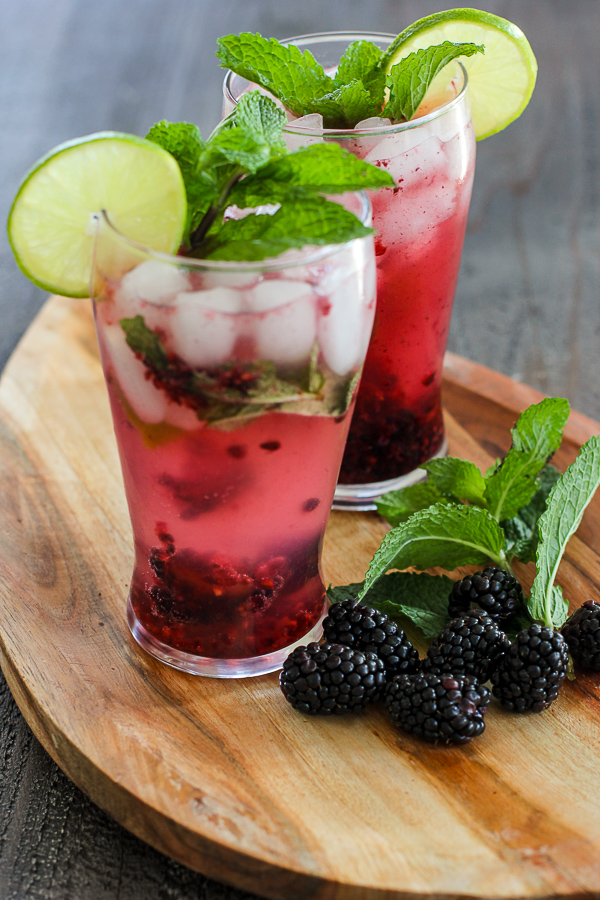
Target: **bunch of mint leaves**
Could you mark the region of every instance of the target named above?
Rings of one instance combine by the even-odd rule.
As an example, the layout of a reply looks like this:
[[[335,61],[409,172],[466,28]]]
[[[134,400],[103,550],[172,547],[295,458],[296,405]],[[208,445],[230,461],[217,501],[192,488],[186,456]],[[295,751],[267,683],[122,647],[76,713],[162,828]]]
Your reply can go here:
[[[396,41],[384,52],[370,41],[362,40],[351,43],[340,60],[333,77],[329,76],[308,50],[302,51],[294,44],[281,44],[275,39],[266,39],[259,34],[241,33],[219,38],[217,54],[222,66],[260,86],[278,99],[297,118],[312,113],[322,114],[325,127],[336,129],[354,128],[360,121],[373,117],[384,117],[395,123],[407,121],[413,117],[433,80],[446,65],[461,56],[469,56],[484,51],[484,47],[473,43],[447,42],[411,53],[391,67],[389,75],[386,70],[397,50]]]
[[[449,570],[468,565],[496,565],[511,572],[511,560],[535,561],[537,570],[525,608],[526,620],[517,624],[528,626],[532,620],[559,629],[568,618],[568,602],[554,583],[560,560],[600,482],[600,436],[593,436],[583,445],[577,457],[562,475],[547,463],[559,446],[570,409],[567,400],[549,397],[523,411],[512,431],[512,444],[509,452],[483,475],[472,462],[455,458],[435,459],[423,464],[428,481],[386,495],[377,502],[378,511],[394,526],[383,539],[370,564],[364,582],[328,589],[333,602],[352,596],[395,617],[407,617],[428,639],[436,636],[448,621],[448,602],[453,580],[425,573],[388,570],[442,568]]]
[[[389,174],[356,158],[336,144],[318,144],[289,153],[282,139],[282,131],[287,121],[285,113],[272,99],[255,90],[244,94],[230,116],[223,120],[207,140],[203,140],[197,127],[187,122],[171,123],[163,120],[152,127],[146,137],[172,154],[181,169],[186,191],[188,210],[183,249],[187,255],[214,260],[254,261],[276,256],[292,248],[343,243],[373,233],[354,214],[324,195],[393,186],[394,182]],[[237,218],[224,216],[229,207],[258,210],[257,214]],[[267,211],[259,210],[266,205],[273,207]]]

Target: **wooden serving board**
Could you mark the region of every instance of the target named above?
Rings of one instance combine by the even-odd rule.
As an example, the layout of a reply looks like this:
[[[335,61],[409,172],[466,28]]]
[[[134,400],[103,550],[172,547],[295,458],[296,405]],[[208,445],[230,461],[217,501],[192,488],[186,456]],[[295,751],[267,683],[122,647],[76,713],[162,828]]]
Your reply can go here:
[[[232,682],[186,676],[155,661],[136,646],[125,623],[125,601],[132,564],[131,534],[89,305],[53,297],[36,319],[10,361],[0,384],[0,645],[2,669],[30,727],[57,763],[93,800],[133,832],[163,852],[219,880],[277,900],[398,900],[402,898],[537,898],[597,896],[600,892],[600,684],[597,676],[582,676],[565,686],[557,703],[542,715],[514,716],[491,704],[485,734],[465,748],[432,747],[395,731],[382,708],[371,708],[355,718],[313,719],[297,715],[282,699],[275,675]],[[541,397],[535,391],[458,357],[448,356],[445,385],[450,451],[486,466],[509,446],[509,429],[520,410]],[[336,584],[360,580],[386,528],[376,514],[333,513],[328,530],[324,558],[325,578]],[[558,579],[575,607],[589,597],[600,599],[600,496],[592,503],[560,569]],[[562,468],[575,457],[579,445],[600,426],[573,412],[556,463]],[[530,584],[531,566],[520,574]]]

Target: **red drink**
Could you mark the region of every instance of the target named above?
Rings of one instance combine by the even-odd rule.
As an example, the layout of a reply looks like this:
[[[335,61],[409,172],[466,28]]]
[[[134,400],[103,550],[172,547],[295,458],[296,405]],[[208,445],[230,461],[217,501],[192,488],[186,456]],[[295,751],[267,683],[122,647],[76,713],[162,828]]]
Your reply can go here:
[[[292,116],[284,134],[288,148],[333,139],[365,161],[385,167],[395,179],[397,187],[371,192],[377,256],[377,314],[333,505],[342,509],[374,509],[375,498],[418,480],[425,475],[418,465],[434,456],[446,453],[440,392],[443,363],[469,205],[475,162],[475,141],[464,68],[458,64],[444,69],[411,122],[391,125],[375,117],[351,130],[324,129],[314,114],[296,121]],[[377,34],[341,34],[334,33],[289,39],[302,49],[309,49],[330,75],[333,71],[349,43],[365,38],[385,50],[393,37]],[[225,79],[225,114],[250,84],[231,72]]]
[[[187,671],[218,676],[259,674],[278,668],[293,645],[318,638],[326,601],[320,566],[322,543],[374,314],[375,276],[372,238],[340,246],[294,252],[274,261],[239,265],[180,259],[165,262],[134,250],[105,223],[97,246],[95,307],[97,328],[134,534],[135,563],[128,604],[128,622],[138,642],[157,657]]]

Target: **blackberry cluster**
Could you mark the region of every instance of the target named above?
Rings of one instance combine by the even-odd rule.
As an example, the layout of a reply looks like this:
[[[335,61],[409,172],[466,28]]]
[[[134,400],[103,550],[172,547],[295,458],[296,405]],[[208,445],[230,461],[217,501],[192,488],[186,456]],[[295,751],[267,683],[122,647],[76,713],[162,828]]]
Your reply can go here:
[[[441,675],[420,673],[412,676],[398,675],[387,685],[384,701],[394,723],[403,730],[433,743],[464,744],[483,733],[485,726],[483,717],[487,708],[491,694],[488,688],[479,684],[475,677],[467,675]]]
[[[567,643],[561,634],[546,626],[534,624],[519,633],[504,655],[497,670],[492,674],[493,693],[508,710],[519,712],[540,712],[548,707],[557,698],[560,687],[567,673],[568,656]]]
[[[567,643],[569,651],[575,662],[583,669],[600,673],[600,603],[588,599],[578,610],[572,614],[564,625],[561,631]]]
[[[376,653],[384,664],[387,678],[400,674],[409,674],[415,672],[419,666],[419,654],[397,624],[389,619],[387,615],[368,606],[359,604],[353,598],[331,605],[323,624],[324,637],[327,642],[340,644],[366,652]]]
[[[422,671],[439,674],[444,673],[471,675],[481,682],[487,681],[498,666],[504,654],[510,646],[510,641],[493,620],[483,610],[475,610],[451,621],[431,644],[422,665]]]
[[[502,569],[491,567],[487,567],[481,571],[455,582],[449,600],[449,613],[451,617],[463,615],[470,609],[471,603],[475,603],[477,607],[483,610],[491,617],[495,619],[506,619],[516,614],[522,606],[523,600],[523,595],[521,586],[514,576]]]
[[[373,653],[363,652],[338,644],[323,644],[311,643],[304,647],[297,647],[284,662],[280,678],[280,686],[287,701],[298,711],[311,715],[337,715],[359,710],[382,694],[386,682],[383,662]]]

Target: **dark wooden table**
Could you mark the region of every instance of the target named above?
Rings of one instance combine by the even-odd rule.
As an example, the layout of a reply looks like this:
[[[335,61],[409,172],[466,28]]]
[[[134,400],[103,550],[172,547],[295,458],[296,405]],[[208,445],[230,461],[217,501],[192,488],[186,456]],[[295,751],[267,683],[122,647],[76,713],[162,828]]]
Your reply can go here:
[[[479,145],[475,186],[450,339],[452,350],[555,395],[567,396],[575,408],[600,419],[600,54],[600,4],[593,0],[488,0],[485,7],[518,23],[530,38],[541,68],[535,94],[524,116],[503,133]],[[213,55],[217,36],[247,29],[278,37],[317,31],[349,29],[393,32],[447,4],[425,0],[281,0],[93,0],[0,0],[0,107],[2,118],[0,204],[4,221],[17,184],[27,167],[52,146],[75,136],[106,129],[144,134],[160,118],[195,121],[206,136],[220,117],[222,73]],[[4,900],[163,900],[250,900],[247,895],[205,879],[155,852],[115,824],[70,783],[33,738],[0,675],[0,897]],[[19,273],[3,234],[0,240],[0,368],[46,297]]]

